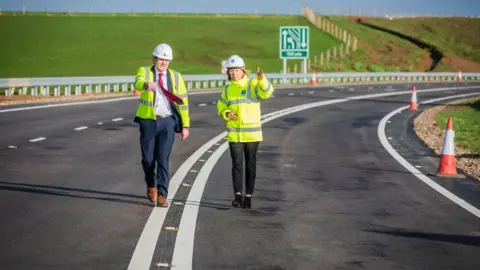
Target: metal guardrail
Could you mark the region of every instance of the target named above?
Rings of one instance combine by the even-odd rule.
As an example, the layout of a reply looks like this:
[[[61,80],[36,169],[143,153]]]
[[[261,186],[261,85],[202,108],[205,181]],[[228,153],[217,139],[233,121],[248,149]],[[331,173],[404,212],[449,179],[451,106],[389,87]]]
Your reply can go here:
[[[44,96],[52,95],[59,96],[64,95],[69,96],[73,94],[78,95],[94,93],[125,92],[133,91],[134,76],[96,76],[94,77],[57,77],[35,78],[22,78],[0,79],[0,90],[5,90],[4,92],[7,97],[14,95],[17,90],[19,95]],[[319,84],[325,83],[378,82],[404,81],[413,82],[438,81],[457,81],[461,78],[464,81],[480,80],[480,73],[465,73],[447,72],[427,73],[405,72],[375,72],[371,73],[367,72],[363,73],[349,72],[338,72],[333,73],[290,73],[286,74],[280,73],[268,73],[264,75],[275,85],[280,85],[309,84],[313,79]],[[204,75],[183,75],[184,80],[189,90],[213,88],[219,88],[223,87],[228,83],[227,76],[223,74],[208,74]]]

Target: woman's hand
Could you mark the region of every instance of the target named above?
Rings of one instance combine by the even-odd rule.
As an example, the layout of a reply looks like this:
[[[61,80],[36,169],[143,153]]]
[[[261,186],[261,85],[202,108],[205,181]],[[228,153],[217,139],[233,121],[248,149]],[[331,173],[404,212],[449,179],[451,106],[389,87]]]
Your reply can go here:
[[[229,112],[227,115],[227,117],[231,120],[236,120],[237,117],[235,113],[233,112]]]
[[[263,70],[260,69],[260,67],[257,67],[257,72],[256,70],[257,78],[258,80],[262,80],[263,78]]]

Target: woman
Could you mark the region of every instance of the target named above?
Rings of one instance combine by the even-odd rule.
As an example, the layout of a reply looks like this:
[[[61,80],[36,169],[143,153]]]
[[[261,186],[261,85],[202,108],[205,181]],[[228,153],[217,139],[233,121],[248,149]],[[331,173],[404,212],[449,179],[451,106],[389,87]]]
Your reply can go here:
[[[245,69],[245,65],[243,59],[237,55],[233,55],[227,61],[226,65],[228,78],[230,82],[223,91],[220,98],[217,103],[218,115],[223,118],[226,122],[230,152],[232,160],[232,170],[233,186],[235,197],[232,203],[233,207],[242,208],[251,208],[251,197],[254,191],[254,187],[256,174],[256,158],[259,142],[263,140],[261,125],[261,112],[259,99],[267,99],[271,97],[274,90],[273,87],[263,74],[263,71],[257,68],[257,73],[255,78],[249,80],[249,72]],[[245,162],[246,188],[245,197],[242,196],[243,182],[243,157],[245,157]]]

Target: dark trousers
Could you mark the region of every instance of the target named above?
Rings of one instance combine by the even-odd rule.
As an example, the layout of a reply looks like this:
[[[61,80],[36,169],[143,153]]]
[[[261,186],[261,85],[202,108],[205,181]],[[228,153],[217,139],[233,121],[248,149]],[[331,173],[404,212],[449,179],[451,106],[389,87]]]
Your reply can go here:
[[[148,187],[157,187],[159,195],[168,196],[169,176],[169,157],[171,152],[175,137],[174,127],[175,123],[173,117],[171,117],[154,120],[140,120],[140,141],[142,156],[142,165],[145,176],[145,181]],[[156,185],[155,182],[155,162],[157,166],[156,169]]]
[[[236,143],[230,142],[229,144],[230,152],[232,160],[232,175],[234,191],[235,193],[239,192],[242,193],[243,185],[243,161],[245,156],[246,194],[253,194],[254,190],[255,181],[256,175],[256,158],[259,142],[240,143]]]

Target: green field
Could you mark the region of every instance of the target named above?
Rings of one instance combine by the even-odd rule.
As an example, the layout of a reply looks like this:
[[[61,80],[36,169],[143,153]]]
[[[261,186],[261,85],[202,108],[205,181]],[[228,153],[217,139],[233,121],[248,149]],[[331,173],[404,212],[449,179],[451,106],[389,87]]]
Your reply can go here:
[[[461,147],[473,151],[473,153],[480,153],[480,98],[477,98],[464,103],[451,106],[437,114],[436,119],[438,125],[441,129],[445,129],[449,117],[452,117],[453,125],[453,129],[455,132],[455,143]]]
[[[174,60],[171,67],[185,74],[220,74],[222,60],[233,54],[238,54],[244,58],[248,69],[254,70],[258,64],[266,72],[278,73],[282,68],[282,62],[279,58],[279,27],[285,25],[310,25],[306,20],[298,16],[219,17],[213,16],[99,16],[95,15],[69,16],[57,15],[53,16],[0,16],[0,35],[5,38],[0,44],[2,64],[0,68],[0,78],[21,77],[67,76],[134,75],[139,66],[151,64],[151,53],[158,43],[165,42],[170,44],[174,51]],[[318,29],[310,27],[310,54],[320,53],[340,44],[338,40]],[[301,61],[288,61],[290,66]]]
[[[0,78],[64,76],[98,76],[133,75],[139,66],[151,64],[150,55],[157,43],[165,42],[172,45],[175,57],[171,67],[185,74],[220,74],[221,61],[233,54],[238,54],[246,60],[247,68],[253,70],[259,65],[266,72],[279,73],[282,68],[282,62],[279,58],[279,27],[289,25],[310,26],[310,55],[312,62],[315,56],[339,46],[341,42],[329,34],[316,28],[301,16],[206,15],[182,14],[140,14],[134,15],[90,14],[74,14],[70,16],[62,13],[48,14],[43,13],[21,14],[5,13],[0,18],[0,33],[4,39],[0,44],[1,57]],[[356,17],[322,16],[358,38],[358,50],[322,66],[314,66],[316,72],[398,72],[423,72],[431,66],[432,61],[429,52],[406,40],[391,34],[356,23]],[[384,19],[362,18],[367,22],[417,38],[438,48],[445,55],[433,71],[447,71],[480,72],[480,20],[465,18]],[[289,60],[288,64],[291,73],[296,63],[300,73],[300,60]]]

